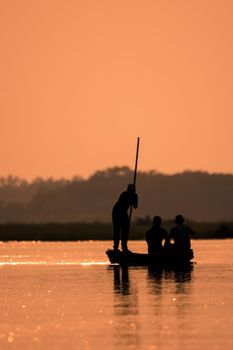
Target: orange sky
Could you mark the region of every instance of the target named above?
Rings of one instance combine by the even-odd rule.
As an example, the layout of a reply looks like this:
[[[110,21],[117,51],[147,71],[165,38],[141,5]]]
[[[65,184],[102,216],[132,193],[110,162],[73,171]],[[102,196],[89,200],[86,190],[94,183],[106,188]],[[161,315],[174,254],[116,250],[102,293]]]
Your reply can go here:
[[[42,0],[0,0],[0,116],[1,120],[0,137],[0,176],[11,174],[31,179],[37,176],[70,177],[76,174],[86,177],[97,170],[116,165],[134,166],[135,151],[137,135],[141,137],[139,170],[155,169],[168,173],[180,172],[186,169],[233,173],[233,97],[233,0]]]

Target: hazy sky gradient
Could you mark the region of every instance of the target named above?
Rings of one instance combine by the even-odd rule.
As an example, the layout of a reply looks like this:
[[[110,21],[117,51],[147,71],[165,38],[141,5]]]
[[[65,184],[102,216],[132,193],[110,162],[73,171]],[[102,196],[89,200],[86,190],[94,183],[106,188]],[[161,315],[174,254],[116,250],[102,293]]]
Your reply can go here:
[[[10,173],[31,179],[37,176],[70,177],[76,174],[86,177],[96,170],[117,165],[134,166],[135,149],[137,136],[141,137],[139,169],[144,170],[155,169],[168,173],[180,172],[186,169],[233,173],[233,19],[233,0],[83,0],[0,0],[0,116],[1,120],[0,137],[0,177]]]

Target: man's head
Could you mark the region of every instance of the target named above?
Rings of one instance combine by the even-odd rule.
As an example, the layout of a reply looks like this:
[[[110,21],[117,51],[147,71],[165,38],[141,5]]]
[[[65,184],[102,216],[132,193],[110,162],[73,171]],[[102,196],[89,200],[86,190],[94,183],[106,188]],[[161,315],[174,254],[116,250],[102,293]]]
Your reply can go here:
[[[162,221],[161,217],[159,216],[155,216],[153,219],[153,224],[157,226],[160,226]]]
[[[175,218],[175,222],[176,224],[180,224],[184,223],[184,217],[181,215],[177,215]]]
[[[128,192],[135,192],[135,185],[133,184],[128,184],[127,189]]]

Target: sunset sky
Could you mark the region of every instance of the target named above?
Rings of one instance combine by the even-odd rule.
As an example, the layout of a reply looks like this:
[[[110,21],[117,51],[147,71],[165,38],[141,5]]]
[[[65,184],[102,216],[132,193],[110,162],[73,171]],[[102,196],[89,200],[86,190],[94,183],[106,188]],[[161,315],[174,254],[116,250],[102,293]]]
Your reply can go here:
[[[141,137],[139,170],[155,169],[169,174],[186,170],[206,170],[210,172],[233,173],[233,0],[34,0],[0,0],[0,176],[11,174],[30,179],[40,176],[57,178],[78,175],[85,177],[106,167],[127,165],[133,168],[137,136]]]

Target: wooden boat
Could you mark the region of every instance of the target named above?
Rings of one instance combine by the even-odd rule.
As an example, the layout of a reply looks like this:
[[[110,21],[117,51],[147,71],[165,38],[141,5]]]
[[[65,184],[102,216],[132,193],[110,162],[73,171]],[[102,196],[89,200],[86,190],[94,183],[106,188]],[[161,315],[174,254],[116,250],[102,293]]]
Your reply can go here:
[[[189,263],[194,257],[193,251],[194,250],[190,249],[184,252],[179,252],[174,249],[165,249],[160,253],[151,254],[131,253],[125,253],[120,251],[114,252],[116,251],[108,249],[106,253],[109,259],[112,264],[126,265],[143,266],[152,266],[156,267],[163,266],[175,266]]]

